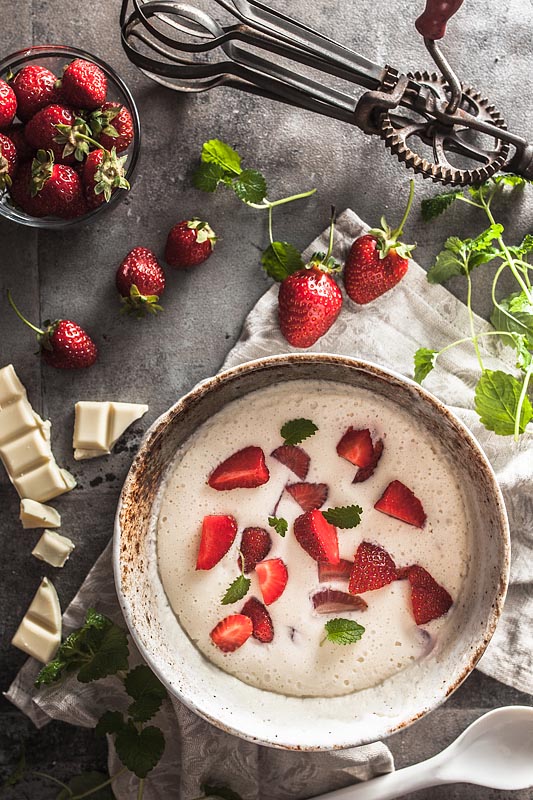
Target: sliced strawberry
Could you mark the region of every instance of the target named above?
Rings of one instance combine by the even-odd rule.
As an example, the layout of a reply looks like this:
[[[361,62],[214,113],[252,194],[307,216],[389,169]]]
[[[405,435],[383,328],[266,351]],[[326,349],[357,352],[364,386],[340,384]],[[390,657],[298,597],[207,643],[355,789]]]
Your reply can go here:
[[[353,563],[345,559],[341,559],[337,564],[333,564],[326,562],[318,561],[318,579],[322,582],[330,580],[348,580],[351,574]]]
[[[300,447],[293,445],[282,445],[274,450],[270,455],[273,457],[297,475],[301,480],[305,480],[309,471],[310,458],[306,452]]]
[[[316,509],[299,516],[294,523],[294,531],[296,539],[305,551],[316,561],[338,564],[340,560],[339,555],[337,531],[335,527],[327,521],[321,512]]]
[[[411,597],[413,613],[417,625],[422,625],[445,614],[453,604],[452,598],[443,586],[439,585],[426,569],[414,564],[409,570],[408,577],[411,587]]]
[[[269,481],[269,472],[266,466],[263,450],[255,446],[249,446],[235,453],[225,460],[213,471],[208,480],[208,485],[219,491],[240,488],[255,488]]]
[[[384,447],[382,440],[379,440],[374,444],[372,460],[368,466],[359,469],[351,483],[359,483],[365,481],[372,476],[382,455]]]
[[[419,528],[423,527],[426,517],[422,504],[410,489],[398,480],[394,480],[387,487],[382,496],[375,504],[374,508],[386,514]]]
[[[368,605],[364,599],[357,595],[349,594],[345,592],[333,589],[326,588],[314,594],[311,598],[315,609],[317,613],[324,614],[355,611],[362,611],[367,609]]]
[[[232,544],[235,538],[237,530],[237,525],[234,517],[227,515],[206,515],[203,520],[200,545],[197,558],[196,570],[208,570],[215,566],[228,551]]]
[[[350,426],[337,445],[337,451],[338,455],[355,465],[362,468],[367,467],[372,463],[374,449],[369,429],[355,429]]]
[[[293,498],[300,506],[304,512],[312,511],[321,507],[326,502],[329,492],[327,484],[318,483],[318,484],[304,482],[287,485],[286,489]]]
[[[407,567],[403,567],[397,568],[397,580],[405,580],[409,578],[409,573],[411,569],[411,566],[405,566]]]
[[[224,652],[232,652],[239,648],[253,634],[253,626],[251,618],[243,614],[235,614],[222,619],[211,632],[210,636],[213,642],[218,648]]]
[[[257,563],[255,568],[258,578],[261,591],[265,605],[269,605],[276,601],[282,594],[287,583],[288,577],[287,569],[283,561],[278,558],[262,561]]]
[[[253,627],[253,637],[264,643],[268,643],[272,641],[274,637],[274,630],[271,617],[265,606],[258,600],[252,596],[245,604],[242,609],[241,613],[247,616],[251,619]]]
[[[248,527],[243,532],[241,540],[240,548],[244,561],[244,572],[248,573],[252,571],[258,562],[266,558],[272,546],[272,541],[270,535],[265,529],[257,527]],[[240,555],[237,560],[239,568],[242,568]]]
[[[378,589],[392,582],[397,579],[397,570],[394,562],[385,549],[364,540],[359,546],[355,554],[349,585],[349,593],[357,594]]]

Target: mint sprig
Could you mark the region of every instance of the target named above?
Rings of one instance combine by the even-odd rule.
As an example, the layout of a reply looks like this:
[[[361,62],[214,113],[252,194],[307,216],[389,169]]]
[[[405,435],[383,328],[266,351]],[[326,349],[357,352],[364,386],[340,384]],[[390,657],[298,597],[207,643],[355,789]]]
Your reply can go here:
[[[282,281],[287,277],[297,271],[305,267],[301,254],[294,246],[287,242],[277,241],[273,241],[262,254],[261,263],[267,275],[277,281]]]
[[[284,539],[288,529],[288,522],[283,518],[279,518],[275,516],[268,517],[268,522],[269,526],[273,527],[276,532]]]
[[[149,720],[158,712],[167,693],[162,683],[146,665],[139,665],[128,672],[124,680],[124,686],[128,694],[133,700],[128,709],[128,713],[135,722],[145,722]]]
[[[296,418],[285,423],[281,428],[280,433],[284,441],[284,445],[296,445],[315,434],[318,430],[318,427],[311,420],[304,418]]]
[[[335,618],[325,623],[326,637],[320,642],[321,646],[327,641],[342,645],[346,645],[355,643],[361,639],[365,631],[365,628],[353,620],[342,618]]]
[[[340,529],[348,529],[353,528],[359,525],[361,521],[361,514],[363,513],[363,509],[358,505],[353,504],[349,506],[330,508],[322,512],[326,520],[331,524]]]
[[[249,590],[252,581],[243,574],[242,574],[231,583],[221,601],[221,604],[226,605],[235,603],[244,598]]]

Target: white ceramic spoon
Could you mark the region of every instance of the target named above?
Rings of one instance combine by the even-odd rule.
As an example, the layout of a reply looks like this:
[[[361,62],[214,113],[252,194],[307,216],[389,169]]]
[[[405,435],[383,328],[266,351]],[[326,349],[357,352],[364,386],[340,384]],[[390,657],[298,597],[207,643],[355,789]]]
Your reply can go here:
[[[533,707],[523,706],[508,706],[488,712],[473,723],[449,746],[439,754],[423,762],[365,782],[321,795],[312,800],[390,800],[426,787],[452,783],[468,783],[508,791],[533,787]]]

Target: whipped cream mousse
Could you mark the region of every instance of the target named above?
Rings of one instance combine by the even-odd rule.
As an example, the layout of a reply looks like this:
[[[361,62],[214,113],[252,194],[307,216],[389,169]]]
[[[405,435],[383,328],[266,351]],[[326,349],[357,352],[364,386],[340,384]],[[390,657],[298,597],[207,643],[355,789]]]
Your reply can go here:
[[[450,460],[431,433],[396,405],[371,392],[328,381],[297,380],[259,390],[228,404],[195,432],[177,454],[163,486],[157,532],[158,569],[172,610],[192,641],[211,663],[254,687],[292,696],[340,696],[373,686],[427,656],[454,625],[454,606],[470,566],[470,522],[468,507]],[[295,447],[279,433],[296,430],[292,420],[302,420],[309,436]],[[335,633],[339,627],[349,628],[347,639]],[[239,578],[226,600],[222,605],[228,587]],[[333,511],[356,505],[362,510]]]

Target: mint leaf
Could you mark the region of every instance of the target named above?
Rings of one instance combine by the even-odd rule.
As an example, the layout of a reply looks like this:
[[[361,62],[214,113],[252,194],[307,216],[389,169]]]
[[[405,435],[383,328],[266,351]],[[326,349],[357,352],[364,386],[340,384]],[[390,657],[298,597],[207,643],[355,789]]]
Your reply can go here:
[[[73,796],[84,795],[90,796],[92,800],[114,800],[115,796],[110,785],[104,786],[96,791],[93,791],[109,780],[109,776],[104,773],[93,771],[89,771],[73,777],[68,783],[69,791],[62,789],[57,796],[55,800],[70,800]]]
[[[284,444],[289,445],[296,445],[315,434],[318,430],[318,427],[310,420],[303,418],[298,418],[289,421],[282,426],[280,433],[284,440]]]
[[[414,372],[414,378],[417,383],[421,384],[434,367],[438,351],[425,348],[419,348],[414,355],[414,363],[415,367]]]
[[[522,383],[512,375],[499,371],[484,370],[477,384],[475,392],[475,407],[482,423],[485,427],[499,435],[513,435],[515,431],[515,423],[517,416],[519,399],[522,389]],[[523,433],[527,425],[533,418],[533,408],[527,395],[523,403],[520,415],[519,432]]]
[[[206,784],[202,784],[201,789],[206,798],[213,797],[222,800],[242,800],[241,796],[232,790],[226,787]]]
[[[288,522],[283,518],[279,518],[271,515],[268,519],[268,524],[275,529],[276,532],[283,538],[284,538],[288,529]]]
[[[251,583],[250,579],[241,574],[229,587],[221,601],[222,605],[232,604],[239,601],[246,595],[249,590]]]
[[[444,248],[438,255],[435,262],[428,272],[427,277],[428,282],[432,284],[442,284],[452,277],[459,275],[464,274],[464,261],[456,255],[456,251]]]
[[[491,180],[497,185],[504,185],[512,187],[524,186],[528,183],[531,183],[531,181],[527,180],[521,176],[511,173],[506,173],[493,176]]]
[[[321,644],[328,641],[338,644],[345,645],[354,643],[360,640],[365,630],[364,626],[359,625],[356,621],[340,618],[335,618],[325,623],[325,628],[327,633],[326,637],[322,640]]]
[[[98,636],[88,634],[87,643],[90,653],[85,663],[79,668],[77,677],[80,682],[87,683],[111,675],[128,668],[128,645],[125,631],[112,623],[107,629],[93,633],[98,633]]]
[[[528,369],[532,362],[533,358],[533,354],[530,350],[528,343],[527,336],[517,334],[512,337],[514,342],[514,346],[517,352],[517,361],[516,366],[524,371]]]
[[[163,701],[167,695],[166,689],[161,682],[146,665],[139,665],[128,672],[124,681],[125,690],[134,702],[129,706],[128,712],[135,722],[145,722],[151,719],[159,710]]]
[[[265,179],[261,173],[255,170],[249,169],[244,169],[232,183],[232,187],[239,198],[246,203],[261,203],[267,195],[267,187]]]
[[[99,719],[95,727],[95,734],[98,736],[103,736],[107,734],[116,734],[124,725],[124,721],[122,713],[118,711],[106,711]]]
[[[222,167],[224,171],[228,171],[237,175],[241,173],[241,159],[238,153],[228,145],[220,140],[216,139],[212,139],[204,143],[202,149],[201,158],[202,162],[209,163],[214,163]]]
[[[491,322],[497,330],[512,333],[522,334],[526,336],[529,347],[533,347],[533,307],[530,303],[526,295],[522,292],[518,292],[510,295],[500,301],[499,306],[494,308],[491,317]],[[508,341],[508,337],[503,336],[501,341],[512,346],[512,342]],[[512,317],[505,313],[506,310]]]
[[[305,266],[300,253],[294,246],[287,242],[276,241],[269,245],[262,255],[261,262],[264,269],[268,276],[277,281],[282,281],[287,277],[297,271],[304,268]]]
[[[533,314],[533,305],[524,291],[510,296],[508,308],[511,313],[519,312],[518,313],[524,312],[529,314]]]
[[[339,528],[344,529],[353,528],[360,524],[363,509],[359,506],[354,504],[349,506],[332,508],[328,509],[322,513],[326,520],[331,524]]]
[[[125,766],[139,778],[144,778],[157,764],[163,755],[165,744],[164,737],[160,729],[153,726],[146,727],[138,731],[133,722],[129,721],[115,736],[115,747],[118,757]]]
[[[456,201],[462,194],[462,190],[455,190],[450,192],[440,194],[422,201],[421,206],[421,212],[423,220],[427,222],[437,217]]]
[[[205,192],[214,192],[217,188],[220,182],[224,181],[227,174],[225,170],[218,164],[212,162],[208,163],[201,163],[194,173],[192,178],[193,184],[196,188]]]

